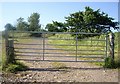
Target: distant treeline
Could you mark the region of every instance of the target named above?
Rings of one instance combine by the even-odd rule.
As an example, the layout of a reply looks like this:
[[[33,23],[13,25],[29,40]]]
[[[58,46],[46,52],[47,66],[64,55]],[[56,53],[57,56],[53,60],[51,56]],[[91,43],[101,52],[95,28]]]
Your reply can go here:
[[[93,9],[89,7],[85,7],[85,11],[80,11],[73,13],[66,17],[65,18],[65,22],[63,22],[53,21],[52,23],[48,23],[45,27],[46,28],[42,28],[42,27],[40,23],[40,14],[38,13],[34,13],[30,15],[32,16],[28,17],[28,21],[26,22],[25,23],[24,18],[21,17],[17,19],[17,24],[15,24],[16,26],[11,25],[13,24],[7,23],[5,26],[5,28],[8,30],[12,30],[29,31],[41,31],[58,32],[78,32],[95,33],[101,33],[112,32],[111,28],[115,29],[115,30],[120,28],[116,26],[118,26],[118,22],[113,22],[114,18],[110,17],[109,16],[109,15],[105,13],[100,11],[100,9],[96,10],[93,10]],[[78,35],[79,38],[90,37],[87,35]],[[96,35],[91,35],[94,36]],[[74,36],[73,34],[72,36]]]

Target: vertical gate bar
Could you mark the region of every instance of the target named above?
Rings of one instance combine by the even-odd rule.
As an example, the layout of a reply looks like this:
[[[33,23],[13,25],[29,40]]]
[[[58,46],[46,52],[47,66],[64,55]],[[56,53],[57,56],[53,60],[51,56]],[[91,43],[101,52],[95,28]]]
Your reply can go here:
[[[76,32],[76,56],[75,60],[77,63],[77,51],[78,41],[78,37]]]
[[[45,50],[45,33],[41,33],[43,34],[43,60],[44,62],[44,58]]]
[[[106,49],[106,55],[105,55],[107,59],[107,55],[108,47],[108,34],[106,34],[106,45],[105,43]]]

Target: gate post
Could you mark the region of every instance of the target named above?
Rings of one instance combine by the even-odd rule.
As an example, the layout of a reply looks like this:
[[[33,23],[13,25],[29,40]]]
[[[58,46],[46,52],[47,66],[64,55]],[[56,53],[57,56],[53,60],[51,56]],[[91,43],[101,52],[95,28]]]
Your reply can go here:
[[[5,65],[8,64],[8,58],[9,60],[8,55],[9,55],[8,52],[9,48],[8,39],[8,32],[6,28],[5,31],[5,50],[6,54],[5,58],[6,56]]]
[[[110,48],[110,56],[112,59],[113,62],[114,60],[114,34],[112,33],[111,32],[109,36]]]
[[[10,63],[14,63],[15,61],[14,48],[14,41],[12,40],[8,40],[9,45],[8,56],[8,62]]]
[[[7,39],[10,38],[8,36],[8,32],[6,28],[5,33],[5,46],[6,56],[5,65],[9,64],[7,63],[11,63],[15,62],[14,51],[14,43],[13,42],[15,41]],[[14,37],[13,36],[13,38],[14,38]]]

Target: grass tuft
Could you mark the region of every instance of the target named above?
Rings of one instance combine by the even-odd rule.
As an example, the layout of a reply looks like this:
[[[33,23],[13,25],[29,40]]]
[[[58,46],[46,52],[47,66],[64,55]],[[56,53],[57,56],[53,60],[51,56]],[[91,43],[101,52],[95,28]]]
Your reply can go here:
[[[14,73],[18,71],[25,71],[28,67],[23,64],[24,63],[17,62],[16,63],[12,63],[7,65],[7,66],[3,68],[3,71]]]
[[[105,60],[105,64],[104,67],[107,68],[115,68],[115,66],[116,68],[115,63],[111,57],[107,57]]]
[[[53,68],[58,69],[66,69],[68,67],[63,63],[57,62],[53,62],[51,63],[53,67]]]

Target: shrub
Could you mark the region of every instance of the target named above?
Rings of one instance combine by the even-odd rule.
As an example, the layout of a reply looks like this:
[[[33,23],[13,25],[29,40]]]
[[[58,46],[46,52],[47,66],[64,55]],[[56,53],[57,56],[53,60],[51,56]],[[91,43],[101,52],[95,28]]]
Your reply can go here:
[[[105,60],[105,62],[104,67],[107,68],[116,68],[115,62],[114,61],[111,57],[107,57]]]

